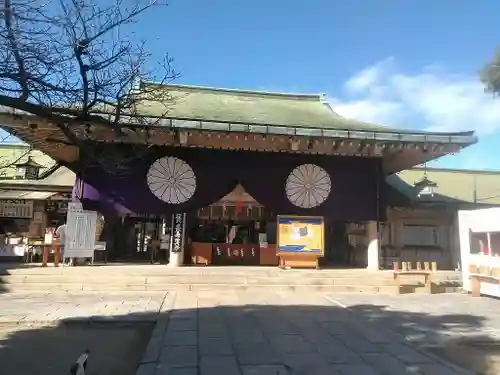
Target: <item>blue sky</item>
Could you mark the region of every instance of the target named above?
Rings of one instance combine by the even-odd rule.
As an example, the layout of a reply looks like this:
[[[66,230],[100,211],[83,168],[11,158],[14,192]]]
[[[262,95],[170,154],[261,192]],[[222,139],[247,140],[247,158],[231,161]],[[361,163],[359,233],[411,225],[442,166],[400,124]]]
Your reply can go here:
[[[169,7],[144,14],[134,28],[138,36],[145,38],[154,58],[159,59],[167,51],[175,59],[174,65],[181,75],[177,83],[222,87],[312,93],[326,93],[335,110],[344,116],[404,128],[427,129],[449,131],[476,130],[480,140],[478,144],[455,156],[444,158],[435,165],[448,167],[500,169],[500,100],[485,94],[477,78],[477,72],[500,46],[500,32],[497,28],[500,0],[471,1],[461,0],[312,0],[308,1],[288,0],[254,0],[249,2],[224,0],[170,0]]]

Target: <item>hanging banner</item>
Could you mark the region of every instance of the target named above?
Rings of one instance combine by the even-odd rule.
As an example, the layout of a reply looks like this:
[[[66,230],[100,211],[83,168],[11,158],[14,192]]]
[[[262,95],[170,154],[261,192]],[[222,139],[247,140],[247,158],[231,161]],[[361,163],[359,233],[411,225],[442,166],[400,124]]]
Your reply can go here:
[[[33,200],[0,200],[0,217],[17,218],[32,218],[33,214]]]
[[[172,231],[170,251],[174,253],[182,253],[184,246],[185,235],[186,229],[186,213],[177,213],[172,215]]]
[[[212,249],[212,264],[217,265],[259,265],[260,261],[260,248],[258,245],[250,244],[213,244]]]

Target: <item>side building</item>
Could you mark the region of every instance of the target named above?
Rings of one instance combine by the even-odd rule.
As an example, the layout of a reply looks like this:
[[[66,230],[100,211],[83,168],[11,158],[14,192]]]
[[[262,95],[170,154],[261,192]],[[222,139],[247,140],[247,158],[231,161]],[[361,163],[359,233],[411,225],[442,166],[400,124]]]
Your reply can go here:
[[[391,206],[388,210],[387,221],[383,223],[381,247],[381,263],[388,267],[396,260],[415,261],[421,260],[436,261],[441,269],[450,269],[457,268],[460,261],[460,255],[457,210],[494,207],[500,205],[500,171],[491,171],[444,169],[436,168],[432,169],[414,168],[387,177],[387,182],[391,185],[393,194]],[[419,181],[426,172],[429,180],[436,184],[433,195],[418,196],[419,189],[414,186],[415,182]]]
[[[18,144],[0,145],[0,227],[1,245],[7,246],[0,246],[0,260],[22,259],[26,248],[23,244],[29,239],[43,241],[46,228],[56,227],[65,221],[68,203],[71,198],[71,192],[76,179],[73,172],[55,163],[53,159],[39,151],[31,150],[28,145]]]

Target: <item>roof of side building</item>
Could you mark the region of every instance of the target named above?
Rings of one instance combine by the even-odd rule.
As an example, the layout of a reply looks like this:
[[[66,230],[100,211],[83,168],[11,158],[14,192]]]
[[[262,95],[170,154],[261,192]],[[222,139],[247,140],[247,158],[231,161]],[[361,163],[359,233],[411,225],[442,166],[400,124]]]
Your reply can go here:
[[[436,195],[436,200],[440,200],[444,202],[455,203],[459,202],[498,205],[500,205],[500,171],[461,170],[457,169],[427,168],[427,177],[438,185],[435,189]],[[388,182],[399,190],[407,190],[402,192],[411,199],[415,199],[418,192],[413,186],[414,183],[422,178],[424,173],[424,168],[415,168],[402,171],[395,175],[389,177]],[[398,177],[403,183],[395,181]]]

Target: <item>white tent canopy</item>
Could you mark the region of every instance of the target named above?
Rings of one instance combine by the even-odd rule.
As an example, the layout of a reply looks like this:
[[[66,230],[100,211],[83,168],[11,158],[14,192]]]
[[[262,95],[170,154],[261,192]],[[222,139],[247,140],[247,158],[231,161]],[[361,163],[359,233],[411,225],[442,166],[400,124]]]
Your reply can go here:
[[[466,217],[471,231],[476,233],[495,232],[500,232],[500,208],[495,208],[481,209],[469,211],[461,211],[462,216]]]
[[[463,289],[467,291],[471,291],[471,281],[470,283],[471,268],[485,270],[485,275],[495,275],[500,267],[500,253],[492,245],[492,239],[500,233],[500,208],[483,209],[466,211],[459,211],[459,228],[461,259],[463,283]],[[481,283],[481,293],[483,294],[500,297],[500,284]],[[479,237],[474,234],[479,234],[481,246],[474,246],[472,239]],[[479,272],[483,275],[483,270]]]

